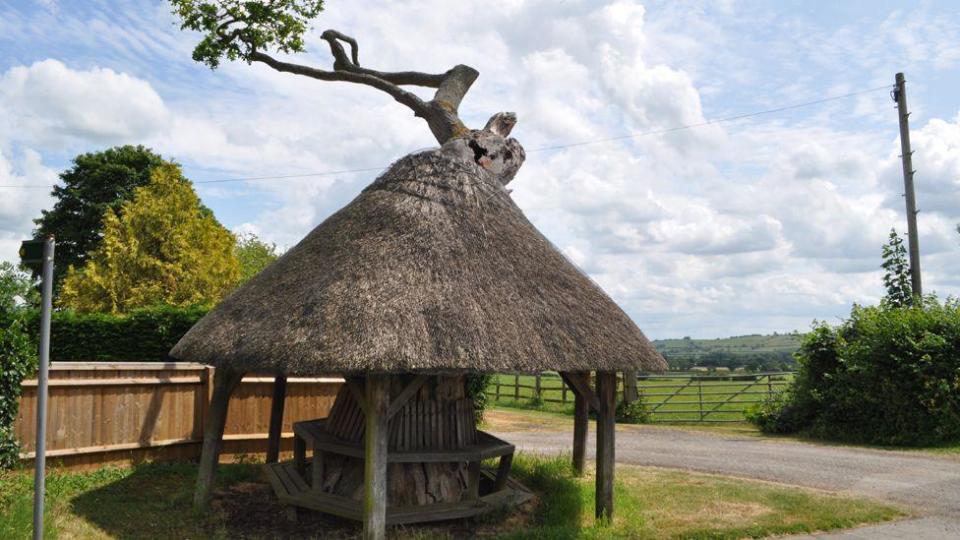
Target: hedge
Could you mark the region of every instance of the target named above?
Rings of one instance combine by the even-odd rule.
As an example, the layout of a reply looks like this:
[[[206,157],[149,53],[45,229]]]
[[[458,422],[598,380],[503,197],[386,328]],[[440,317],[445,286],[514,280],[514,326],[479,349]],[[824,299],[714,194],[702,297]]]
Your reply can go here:
[[[934,298],[926,298],[916,307],[896,307],[886,304],[874,307],[855,306],[849,318],[837,327],[819,323],[805,338],[798,356],[800,369],[788,394],[751,412],[749,418],[764,431],[783,433],[797,432],[820,438],[861,443],[900,445],[930,445],[960,441],[960,301],[950,300],[941,304]]]
[[[88,361],[169,361],[168,352],[186,332],[207,312],[208,308],[200,306],[186,309],[166,306],[139,309],[121,316],[101,313],[79,314],[69,310],[55,312],[51,320],[51,360],[61,362]],[[27,315],[25,323],[35,344],[38,340],[40,313],[35,311]]]
[[[12,320],[0,327],[0,470],[14,466],[19,460],[19,443],[14,435],[13,426],[18,414],[22,380],[35,372],[37,364],[36,353],[37,349],[23,330],[20,321]]]

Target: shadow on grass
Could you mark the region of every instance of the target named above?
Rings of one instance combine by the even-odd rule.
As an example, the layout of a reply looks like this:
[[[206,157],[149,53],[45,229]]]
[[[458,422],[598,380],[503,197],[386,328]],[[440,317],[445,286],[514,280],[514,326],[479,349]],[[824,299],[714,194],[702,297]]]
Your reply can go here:
[[[281,507],[270,488],[262,479],[260,466],[252,463],[225,464],[218,467],[218,482],[210,510],[202,512],[194,510],[192,501],[197,469],[193,463],[153,463],[138,466],[121,478],[78,494],[69,501],[72,512],[97,528],[116,538],[251,538],[310,537],[317,535],[317,531],[330,528],[349,532],[351,524],[321,522],[317,524],[308,518],[295,524],[286,521]]]
[[[310,511],[301,511],[296,523],[287,521],[282,507],[256,464],[222,464],[218,470],[218,484],[210,510],[206,512],[194,511],[192,500],[197,465],[188,463],[144,464],[111,481],[78,493],[68,500],[71,512],[111,537],[122,538],[303,538],[345,539],[359,537],[360,529],[357,523]],[[537,502],[517,511],[511,508],[471,520],[458,520],[422,526],[396,527],[387,534],[392,538],[414,539],[423,538],[468,538],[477,536],[514,539],[525,538],[580,538],[584,508],[592,508],[592,496],[586,497],[580,481],[572,477],[569,459],[532,457],[520,454],[514,462],[514,476],[537,494]]]

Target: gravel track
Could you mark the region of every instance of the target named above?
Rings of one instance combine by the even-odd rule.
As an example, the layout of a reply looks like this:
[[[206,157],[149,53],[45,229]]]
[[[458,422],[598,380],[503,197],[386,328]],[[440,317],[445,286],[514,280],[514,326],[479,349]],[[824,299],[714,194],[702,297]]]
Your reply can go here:
[[[918,514],[919,518],[802,538],[861,538],[960,539],[960,460],[912,452],[878,450],[767,439],[750,436],[724,435],[700,431],[637,426],[625,426],[617,432],[616,461],[620,463],[691,470],[864,495],[893,502]],[[570,452],[573,431],[554,430],[494,431],[495,435],[513,443],[523,451],[541,453]],[[588,447],[592,459],[595,445],[591,436]]]

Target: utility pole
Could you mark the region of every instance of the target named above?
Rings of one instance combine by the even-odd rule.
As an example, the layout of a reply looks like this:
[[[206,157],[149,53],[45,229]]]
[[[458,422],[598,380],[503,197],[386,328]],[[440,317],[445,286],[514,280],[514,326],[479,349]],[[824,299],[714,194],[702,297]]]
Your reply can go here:
[[[912,290],[914,296],[922,296],[921,273],[920,267],[917,222],[917,213],[914,186],[914,170],[912,164],[912,153],[910,141],[909,125],[905,86],[905,78],[903,73],[897,73],[895,77],[896,85],[892,96],[896,102],[899,115],[899,124],[902,162],[908,230],[908,241]]]
[[[34,495],[33,540],[43,539],[43,516],[45,493],[45,450],[48,394],[48,374],[50,343],[50,329],[52,305],[52,288],[55,242],[53,236],[49,236],[44,239],[23,241],[20,251],[22,263],[34,270],[39,270],[42,276],[41,287],[42,296],[37,398],[37,419],[34,467]]]

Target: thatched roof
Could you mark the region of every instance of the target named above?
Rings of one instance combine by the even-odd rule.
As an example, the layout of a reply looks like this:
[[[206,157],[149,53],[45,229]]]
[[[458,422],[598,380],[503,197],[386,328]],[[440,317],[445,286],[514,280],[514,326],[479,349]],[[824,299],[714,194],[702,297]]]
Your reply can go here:
[[[572,264],[528,221],[504,187],[523,161],[523,151],[513,139],[495,141],[489,133],[474,134],[471,138],[451,141],[439,149],[412,154],[399,160],[345,207],[327,219],[267,269],[233,293],[196,324],[170,352],[174,358],[252,371],[277,371],[301,375],[339,372],[433,372],[583,370],[661,370],[666,364],[635,324],[598,286]],[[499,145],[500,154],[478,150],[477,141],[489,148]]]

